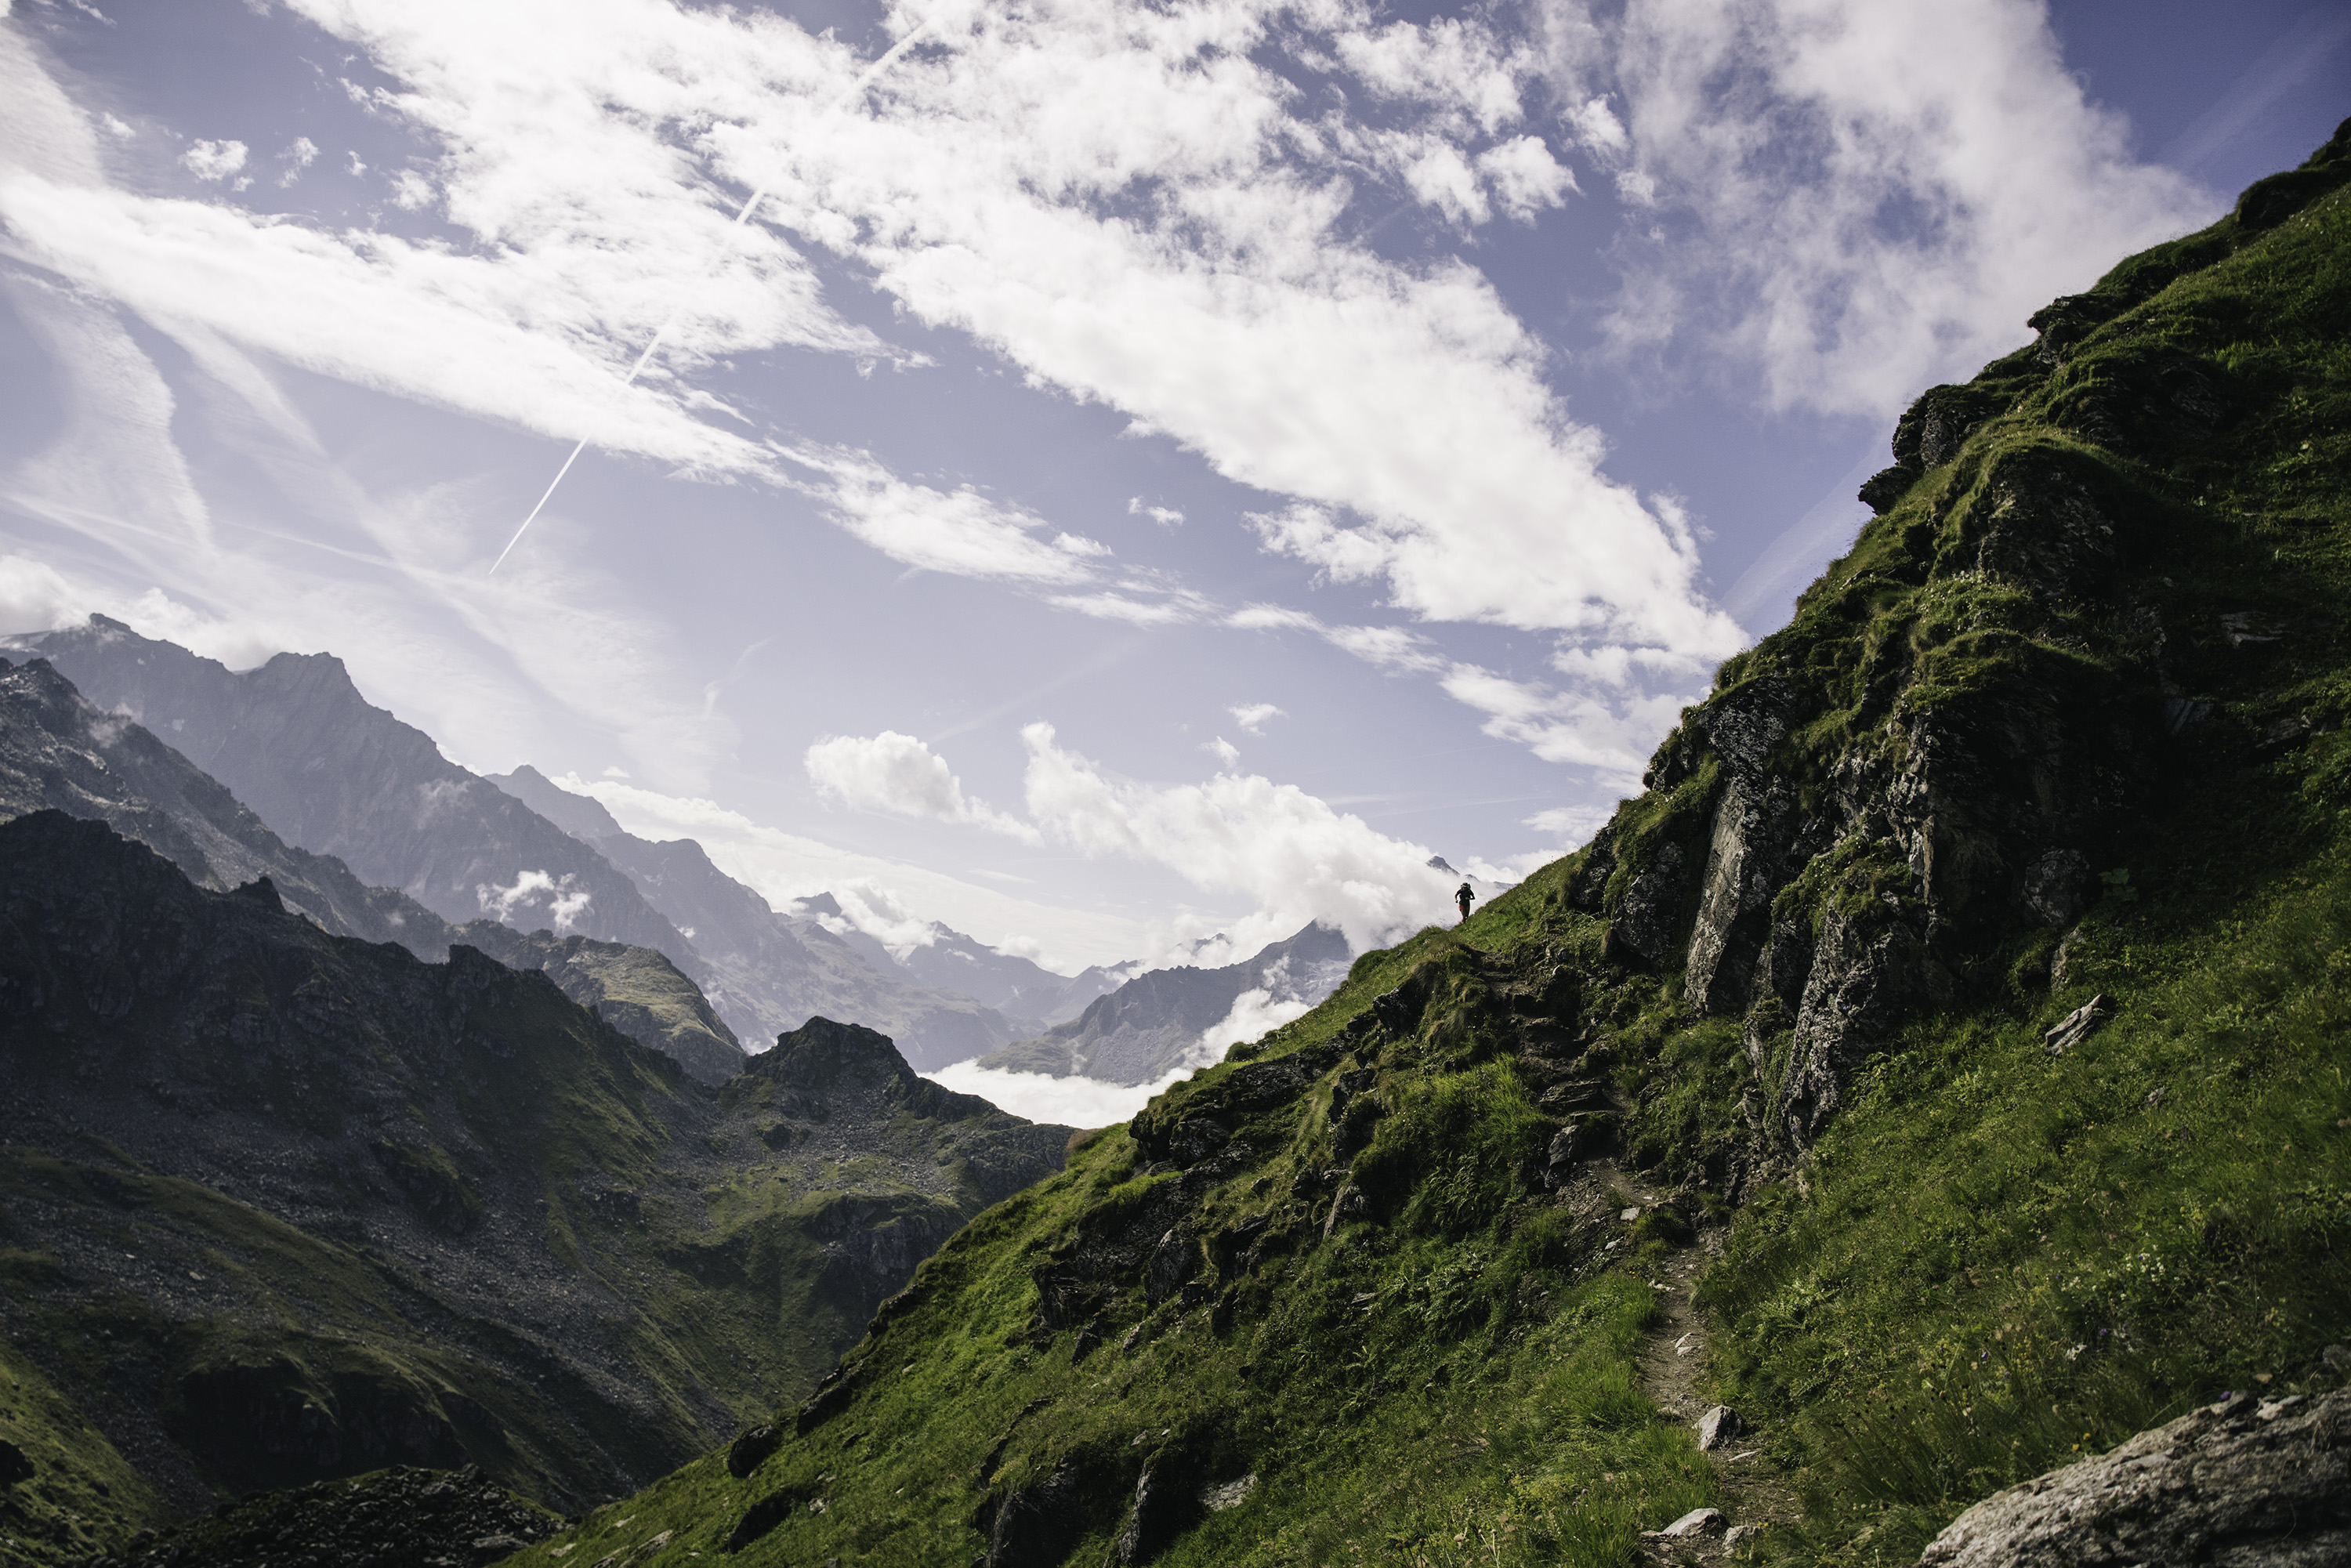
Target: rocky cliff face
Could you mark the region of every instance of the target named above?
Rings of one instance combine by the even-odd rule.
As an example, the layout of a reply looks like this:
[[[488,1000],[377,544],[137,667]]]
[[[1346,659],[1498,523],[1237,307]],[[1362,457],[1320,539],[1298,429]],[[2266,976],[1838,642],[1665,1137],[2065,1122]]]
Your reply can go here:
[[[1037,1039],[1010,1046],[980,1060],[984,1067],[1063,1076],[1084,1076],[1123,1084],[1149,1083],[1201,1051],[1204,1033],[1224,1020],[1243,993],[1262,988],[1272,1000],[1319,1002],[1345,977],[1351,956],[1341,932],[1311,923],[1290,938],[1270,945],[1248,961],[1211,969],[1183,967],[1144,972],[1089,1003],[1076,1019],[1054,1027]]]
[[[711,1091],[566,998],[545,973],[513,971],[462,943],[438,966],[398,947],[339,938],[287,910],[267,882],[213,894],[103,824],[42,810],[0,825],[0,1087],[9,1134],[0,1175],[8,1332],[162,1496],[185,1510],[215,1494],[404,1464],[475,1464],[562,1508],[641,1484],[731,1432],[743,1416],[795,1394],[965,1215],[1057,1166],[1067,1129],[1038,1129],[975,1101],[937,1095],[900,1063],[883,1083],[888,1041],[859,1032],[862,1073],[784,1082],[792,1104],[777,1104],[773,1074]]]
[[[2212,601],[2210,588],[2162,576],[2162,565],[2202,525],[2189,476],[2226,459],[2250,400],[2221,361],[2189,352],[2145,309],[2167,286],[2226,253],[2227,242],[2199,237],[2134,259],[2089,294],[2061,300],[2032,319],[2039,337],[1966,384],[1929,390],[1896,425],[1893,465],[1863,488],[1879,520],[1802,600],[1792,625],[1723,665],[1713,697],[1686,714],[1645,775],[1649,793],[1625,806],[1595,843],[1578,901],[1612,922],[1611,949],[1623,962],[1677,977],[1693,1012],[1741,1018],[1780,1147],[1808,1148],[1834,1115],[1861,1060],[1921,1011],[1980,996],[2024,953],[2069,930],[2102,892],[2095,872],[2124,861],[2132,827],[2161,800],[2167,778],[2208,742],[2200,718],[2239,690],[2289,627],[2274,614]],[[2327,622],[2304,618],[2294,632],[2306,637]]]

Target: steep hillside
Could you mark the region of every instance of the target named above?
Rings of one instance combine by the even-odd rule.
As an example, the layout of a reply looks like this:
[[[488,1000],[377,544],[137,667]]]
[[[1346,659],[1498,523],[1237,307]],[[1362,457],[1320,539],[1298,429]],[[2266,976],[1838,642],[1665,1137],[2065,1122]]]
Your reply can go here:
[[[44,1535],[38,1561],[78,1561],[70,1548],[229,1493],[407,1464],[475,1464],[560,1509],[623,1492],[733,1433],[743,1418],[806,1389],[921,1259],[970,1214],[1060,1166],[1068,1129],[1034,1126],[915,1078],[883,1036],[818,1019],[714,1090],[565,998],[543,974],[513,972],[464,945],[428,966],[400,947],[332,936],[285,908],[266,882],[214,894],[104,825],[40,810],[0,826],[0,1317],[46,1394],[8,1402],[34,1469],[19,1490],[89,1522]]]
[[[652,949],[596,941],[575,934],[559,937],[544,929],[525,936],[492,922],[475,921],[457,929],[455,937],[510,968],[544,973],[569,998],[589,1009],[632,1040],[672,1057],[704,1083],[722,1083],[742,1070],[747,1051],[697,987],[663,955]]]
[[[2253,1427],[2351,1372],[2351,1109],[2344,1043],[2351,1019],[2351,128],[2305,166],[2256,185],[2214,228],[2142,255],[2034,318],[2035,342],[1913,407],[1867,497],[1879,514],[1775,635],[1725,666],[1600,839],[1450,928],[1362,958],[1328,1003],[1076,1147],[1065,1172],[976,1219],[924,1268],[773,1441],[714,1454],[515,1561],[956,1563],[1615,1563],[1721,1544],[1642,1537],[1704,1504],[1762,1530],[1736,1550],[1775,1561],[1907,1563],[1968,1503],[2236,1390],[2209,1418]],[[2288,1561],[2291,1512],[2242,1508],[2228,1561]]]
[[[1242,963],[1207,969],[1186,966],[1144,972],[1089,1003],[1077,1018],[981,1059],[984,1067],[1063,1076],[1082,1076],[1129,1085],[1149,1083],[1196,1056],[1205,1033],[1225,1020],[1244,993],[1261,990],[1270,1000],[1319,1002],[1332,991],[1347,971],[1350,949],[1337,929],[1311,923],[1291,937],[1273,944]]]

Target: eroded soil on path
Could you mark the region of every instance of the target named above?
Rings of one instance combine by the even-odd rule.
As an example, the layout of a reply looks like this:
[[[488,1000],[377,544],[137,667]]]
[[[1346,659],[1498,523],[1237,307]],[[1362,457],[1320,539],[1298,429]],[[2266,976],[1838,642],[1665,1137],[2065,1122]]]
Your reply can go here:
[[[1672,1249],[1652,1267],[1647,1278],[1657,1301],[1657,1317],[1641,1364],[1644,1390],[1669,1419],[1693,1428],[1718,1402],[1706,1390],[1709,1328],[1692,1297],[1698,1276],[1721,1254],[1728,1232],[1719,1225],[1700,1228],[1687,1244]],[[1717,1472],[1719,1505],[1729,1526],[1761,1527],[1764,1538],[1799,1519],[1802,1508],[1789,1479],[1761,1453],[1761,1434],[1750,1427],[1706,1455]],[[1647,1561],[1659,1563],[1714,1563],[1761,1561],[1760,1541],[1751,1536],[1730,1547],[1719,1534],[1676,1541],[1645,1539]],[[1583,1174],[1623,1197],[1625,1209],[1666,1207],[1667,1195],[1607,1159],[1589,1163]]]

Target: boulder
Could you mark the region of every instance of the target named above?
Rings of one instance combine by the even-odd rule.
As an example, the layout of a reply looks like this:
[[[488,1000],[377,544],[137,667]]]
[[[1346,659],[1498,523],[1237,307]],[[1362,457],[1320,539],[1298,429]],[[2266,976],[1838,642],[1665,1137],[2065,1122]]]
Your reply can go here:
[[[2110,1568],[2141,1564],[2210,1564],[2236,1568],[2311,1568],[2351,1561],[2351,1390],[2339,1390],[2313,1401],[2293,1396],[2265,1402],[2236,1395],[2130,1439],[2106,1454],[2086,1458],[1996,1494],[1965,1511],[1937,1537],[1920,1559],[1921,1568]]]
[[[1700,1449],[1709,1451],[1727,1446],[1746,1430],[1745,1422],[1729,1406],[1718,1405],[1704,1414],[1695,1427]]]
[[[2062,1056],[2093,1032],[2112,1010],[2107,998],[2102,994],[2093,998],[2044,1032],[2044,1049],[2051,1056]]]
[[[1659,1533],[1668,1539],[1682,1540],[1721,1535],[1728,1528],[1728,1519],[1720,1511],[1711,1508],[1700,1508],[1687,1512],[1668,1525]]]

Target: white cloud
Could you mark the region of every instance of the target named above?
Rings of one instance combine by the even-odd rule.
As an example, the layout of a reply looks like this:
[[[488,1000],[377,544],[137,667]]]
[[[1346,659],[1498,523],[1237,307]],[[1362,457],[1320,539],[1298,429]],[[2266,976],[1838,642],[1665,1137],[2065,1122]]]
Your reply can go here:
[[[245,142],[234,140],[221,141],[200,140],[192,143],[181,159],[182,163],[201,181],[218,183],[238,173],[247,162],[248,148]]]
[[[319,147],[306,135],[298,138],[278,154],[283,170],[277,183],[282,186],[290,186],[315,162],[319,152]]]
[[[1547,809],[1523,820],[1523,824],[1558,841],[1558,849],[1549,852],[1549,859],[1582,847],[1614,813],[1614,804],[1591,804],[1571,805]]]
[[[2021,0],[1958,0],[1928,6],[1854,0],[1765,0],[1731,8],[1704,0],[1635,0],[1622,18],[1615,64],[1643,190],[1627,190],[1686,215],[1668,240],[1632,245],[1626,264],[1640,282],[1619,304],[1611,330],[1622,349],[1683,344],[1753,367],[1771,404],[1884,416],[1928,382],[1978,364],[2024,340],[2024,317],[2053,295],[2085,287],[2116,258],[2210,220],[2218,204],[2179,173],[2133,159],[2123,117],[2094,106],[2063,61],[2043,5]]]
[[[1449,890],[1427,864],[1427,847],[1387,837],[1295,787],[1228,770],[1199,785],[1155,785],[1117,778],[1084,757],[1058,746],[1052,727],[1039,722],[1021,731],[1029,755],[1024,790],[1029,814],[1050,838],[1091,856],[1123,856],[1165,865],[1203,889],[1246,894],[1256,908],[1229,932],[1236,950],[1253,951],[1316,919],[1343,929],[1354,951],[1366,951],[1440,917]]]
[[[513,885],[476,884],[477,902],[485,915],[505,924],[517,924],[517,918],[543,901],[554,930],[559,933],[569,928],[589,906],[592,894],[574,887],[575,877],[569,873],[558,879],[542,870],[519,871]]]
[[[1263,734],[1265,725],[1274,718],[1288,716],[1285,710],[1270,703],[1255,703],[1231,706],[1227,710],[1245,733],[1255,736]]]
[[[915,737],[887,729],[872,737],[831,737],[809,746],[804,757],[804,768],[820,793],[852,808],[981,827],[1033,843],[1042,841],[1036,829],[967,796],[946,761]]]
[[[1157,505],[1145,506],[1140,496],[1130,497],[1126,508],[1127,514],[1144,516],[1165,527],[1180,526],[1186,519],[1186,514],[1182,510]]]
[[[1104,1126],[1130,1119],[1160,1092],[1190,1075],[1193,1069],[1182,1066],[1151,1083],[1125,1087],[1080,1076],[1064,1077],[981,1068],[975,1058],[924,1075],[955,1092],[978,1095],[1005,1111],[1033,1122],[1085,1128]]]
[[[1238,749],[1221,737],[1215,737],[1208,742],[1203,743],[1201,748],[1217,757],[1224,768],[1229,769],[1238,764],[1239,754]]]
[[[584,779],[568,773],[553,782],[600,800],[628,831],[656,841],[694,837],[721,869],[757,891],[779,910],[819,892],[872,887],[887,894],[893,908],[920,909],[995,947],[1022,938],[1037,944],[1038,961],[1060,972],[1073,973],[1088,965],[1122,963],[1165,943],[1140,922],[1113,913],[1046,904],[968,883],[932,869],[854,852],[762,825],[743,813],[707,799],[672,795],[609,779]]]
[[[1097,542],[1063,533],[1049,541],[1037,536],[1047,524],[1034,514],[996,502],[970,486],[942,491],[900,477],[862,452],[802,446],[790,454],[794,465],[818,476],[796,486],[820,501],[845,529],[880,551],[909,566],[956,575],[1045,586],[1076,585],[1092,580],[1089,559],[1106,552]]]
[[[1288,959],[1283,959],[1265,977],[1268,983],[1239,993],[1224,1019],[1204,1031],[1181,1064],[1194,1069],[1221,1061],[1232,1044],[1254,1043],[1270,1032],[1311,1010],[1316,1003],[1293,993],[1287,977]]]
[[[22,555],[0,553],[0,634],[42,632],[79,623],[89,613],[87,602],[52,565]]]

